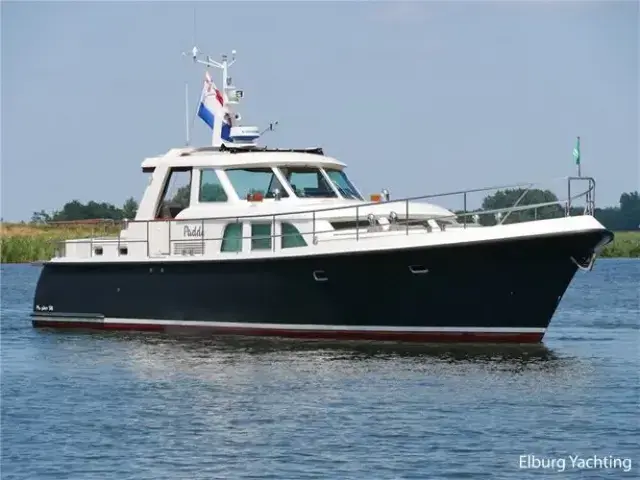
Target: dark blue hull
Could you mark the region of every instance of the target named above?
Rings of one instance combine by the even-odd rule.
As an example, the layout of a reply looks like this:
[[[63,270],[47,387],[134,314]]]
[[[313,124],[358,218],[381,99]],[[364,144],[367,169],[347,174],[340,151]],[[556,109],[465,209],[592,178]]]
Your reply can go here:
[[[47,263],[43,267],[34,298],[34,326],[151,330],[189,330],[208,335],[221,333],[322,338],[351,338],[430,341],[475,341],[540,342],[577,268],[576,261],[583,263],[610,232],[602,230],[575,234],[505,240],[498,242],[293,258],[208,261],[117,263]]]

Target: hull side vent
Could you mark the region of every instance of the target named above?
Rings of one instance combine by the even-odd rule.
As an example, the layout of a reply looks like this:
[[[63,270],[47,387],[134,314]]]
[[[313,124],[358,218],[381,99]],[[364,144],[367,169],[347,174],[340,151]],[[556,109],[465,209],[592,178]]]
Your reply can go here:
[[[194,242],[178,242],[174,243],[173,248],[173,254],[176,255],[192,256],[193,255],[200,255],[204,254],[204,247],[202,241]]]

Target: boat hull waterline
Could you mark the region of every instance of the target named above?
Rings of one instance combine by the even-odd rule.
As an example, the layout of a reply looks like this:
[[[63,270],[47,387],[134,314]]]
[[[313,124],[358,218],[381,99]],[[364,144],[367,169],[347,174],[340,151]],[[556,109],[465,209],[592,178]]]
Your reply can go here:
[[[429,342],[537,343],[541,341],[561,299],[578,269],[577,264],[590,257],[596,247],[613,236],[606,229],[562,234],[471,244],[271,259],[165,261],[81,263],[48,262],[43,265],[35,296],[32,324],[36,327],[153,331],[202,335],[240,335],[302,338]]]

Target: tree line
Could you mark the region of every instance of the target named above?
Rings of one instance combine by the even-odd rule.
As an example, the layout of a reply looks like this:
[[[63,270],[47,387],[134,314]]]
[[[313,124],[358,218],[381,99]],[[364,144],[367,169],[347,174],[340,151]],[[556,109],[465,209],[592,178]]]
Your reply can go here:
[[[33,212],[31,219],[31,223],[36,224],[41,224],[53,222],[64,222],[97,219],[101,219],[118,221],[126,219],[134,219],[137,213],[138,205],[133,196],[125,201],[121,208],[109,203],[90,201],[85,204],[77,200],[70,201],[63,206],[62,209],[49,212],[42,210],[38,212]]]
[[[479,221],[482,225],[494,225],[500,221],[507,224],[538,219],[558,218],[566,215],[566,206],[562,204],[554,193],[548,190],[518,188],[501,190],[484,198],[481,209],[477,209]],[[614,231],[640,230],[640,196],[638,191],[621,193],[618,206],[601,208],[595,208],[594,217],[607,228]],[[481,211],[506,209],[512,206],[517,202],[518,206],[549,204],[545,206],[512,212],[508,214],[501,212],[497,214],[480,214]],[[577,203],[583,202],[579,205],[572,205],[569,212],[571,216],[581,215],[585,210],[584,199],[580,199]],[[458,216],[464,212],[457,211]],[[462,221],[461,215],[458,220]]]
[[[565,215],[565,207],[559,203],[556,195],[549,190],[531,189],[505,189],[497,192],[484,198],[481,209],[476,212],[509,208],[517,202],[521,206],[548,203],[552,204],[532,209],[511,212],[508,216],[498,217],[493,214],[484,214],[478,213],[480,223],[484,225],[492,225],[500,221],[504,223],[513,223],[538,219],[557,218]],[[108,203],[91,201],[85,204],[77,200],[66,203],[61,209],[50,213],[43,211],[33,213],[31,222],[38,224],[53,222],[58,222],[97,219],[108,219],[116,221],[135,218],[139,204],[132,198],[128,198],[121,207]],[[607,228],[614,231],[633,230],[640,230],[640,196],[637,190],[621,194],[618,207],[595,208],[595,217]],[[583,212],[584,206],[572,206],[570,215],[578,215]],[[463,221],[462,211],[456,211],[460,221]],[[210,192],[213,197],[217,196],[219,192]]]

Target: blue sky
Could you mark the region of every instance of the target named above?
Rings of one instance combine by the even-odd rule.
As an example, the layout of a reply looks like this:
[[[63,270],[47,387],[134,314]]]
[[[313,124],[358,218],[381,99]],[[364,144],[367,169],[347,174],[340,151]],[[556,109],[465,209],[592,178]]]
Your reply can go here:
[[[388,188],[394,198],[515,182],[548,180],[575,173],[572,152],[576,135],[582,138],[583,174],[596,176],[598,206],[616,205],[621,192],[639,189],[638,120],[639,101],[638,2],[630,1],[539,1],[359,2],[1,2],[2,104],[2,215],[5,220],[28,220],[34,210],[55,210],[71,199],[105,201],[121,205],[129,195],[139,200],[147,180],[139,164],[144,159],[185,143],[184,82],[190,83],[192,113],[200,94],[203,72],[180,55],[193,46],[193,6],[197,12],[196,38],[199,49],[215,57],[236,48],[239,60],[231,71],[235,84],[246,91],[242,112],[245,123],[262,126],[277,118],[280,129],[263,137],[264,145],[284,147],[324,146],[326,153],[349,164],[347,172],[364,193]],[[192,131],[193,143],[208,144],[207,126],[196,118]],[[562,193],[559,182],[543,184]]]

